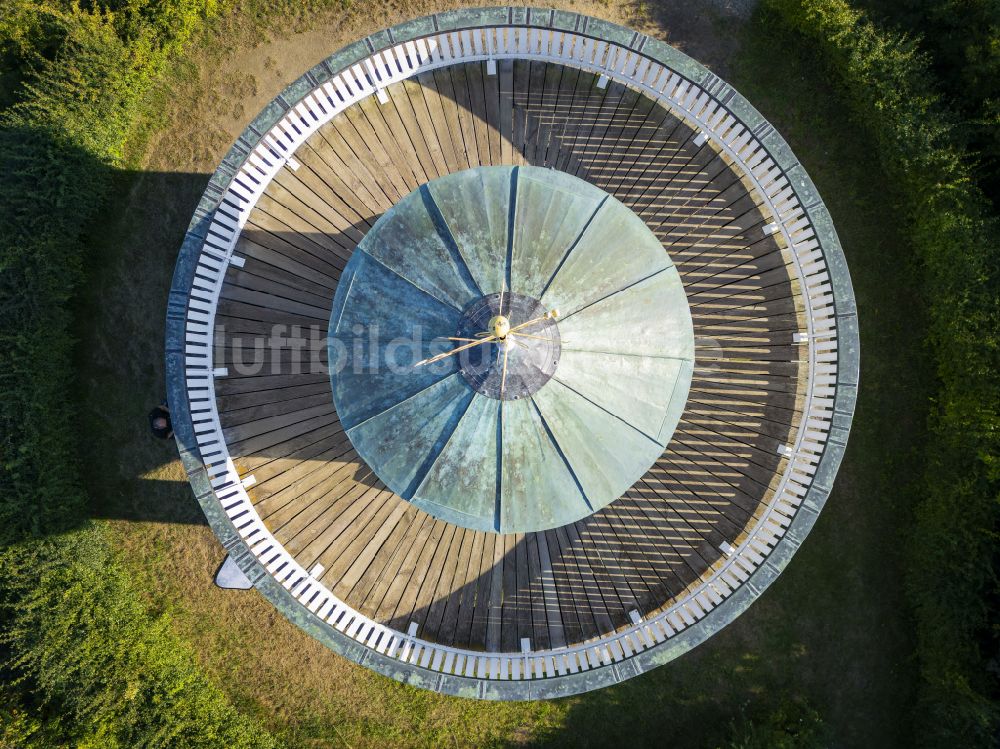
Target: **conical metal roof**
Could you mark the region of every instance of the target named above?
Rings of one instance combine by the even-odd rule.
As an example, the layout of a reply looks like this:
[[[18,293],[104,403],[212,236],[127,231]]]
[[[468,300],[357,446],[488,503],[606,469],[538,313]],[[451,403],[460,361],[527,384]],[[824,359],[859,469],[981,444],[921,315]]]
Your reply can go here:
[[[432,515],[464,527],[506,533],[538,531],[577,521],[615,500],[647,471],[668,444],[686,403],[694,356],[692,321],[680,278],[663,246],[637,215],[605,192],[567,173],[532,167],[483,167],[445,176],[421,186],[385,213],[357,247],[337,287],[330,323],[330,363],[334,400],[342,425],[358,453],[389,488]],[[489,341],[498,318],[514,333]]]

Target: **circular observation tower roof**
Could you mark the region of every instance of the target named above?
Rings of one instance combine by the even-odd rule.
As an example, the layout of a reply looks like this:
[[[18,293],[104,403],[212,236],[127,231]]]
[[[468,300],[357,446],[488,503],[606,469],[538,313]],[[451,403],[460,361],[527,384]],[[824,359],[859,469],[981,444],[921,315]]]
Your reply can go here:
[[[667,662],[703,642],[745,610],[786,566],[824,506],[845,448],[857,392],[858,348],[855,302],[843,253],[819,193],[785,142],[748,102],[718,77],[663,42],[600,20],[562,11],[499,7],[453,11],[408,22],[358,41],[306,72],[253,120],[210,179],[178,258],[167,314],[168,393],[180,454],[199,502],[221,543],[259,591],[293,622],[340,654],[392,678],[445,693],[488,699],[534,699],[568,695],[620,682]]]
[[[506,533],[542,531],[578,521],[623,495],[660,458],[679,420],[690,386],[694,349],[691,315],[678,273],[663,246],[642,220],[615,198],[572,175],[536,167],[487,166],[450,174],[422,185],[383,214],[355,250],[338,283],[330,321],[332,393],[341,425],[359,455],[392,491],[432,515],[468,529]]]

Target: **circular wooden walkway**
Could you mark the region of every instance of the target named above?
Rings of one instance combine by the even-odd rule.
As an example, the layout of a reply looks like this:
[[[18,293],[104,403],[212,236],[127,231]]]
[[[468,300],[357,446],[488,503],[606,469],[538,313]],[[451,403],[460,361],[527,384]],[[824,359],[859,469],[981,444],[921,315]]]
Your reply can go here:
[[[836,339],[816,330],[820,317],[835,328],[830,283],[806,291],[795,232],[810,221],[778,215],[745,164],[677,109],[601,71],[525,55],[440,65],[379,87],[314,130],[292,154],[263,138],[261,143],[282,162],[251,208],[224,194],[214,220],[234,225],[234,237],[213,239],[228,254],[213,302],[209,390],[193,393],[189,355],[187,389],[196,436],[201,392],[213,402],[228,473],[213,468],[212,451],[197,447],[234,534],[226,543],[245,542],[258,563],[320,617],[328,611],[321,589],[366,619],[423,642],[487,653],[537,653],[587,643],[669,612],[659,632],[668,636],[698,622],[745,583],[782,539],[821,462],[824,447],[800,449],[806,440],[825,439],[835,415]],[[338,421],[325,365],[329,314],[339,276],[354,248],[382,213],[426,181],[475,166],[502,164],[543,166],[575,174],[614,195],[643,219],[664,245],[682,276],[694,323],[696,356],[688,404],[668,449],[649,472],[620,499],[583,521],[541,533],[499,535],[464,529],[429,516],[390,492],[357,456]],[[314,597],[300,595],[279,566],[243,529],[253,516],[317,586]],[[464,675],[490,679],[492,666],[466,667]],[[242,490],[227,497],[225,476],[239,475]],[[790,474],[806,487],[797,498],[787,491]],[[504,665],[502,678],[530,678],[526,665],[515,673]],[[828,406],[810,400],[810,391],[828,397]],[[824,294],[830,297],[830,310],[817,316]],[[439,658],[418,666],[442,671]],[[275,127],[295,129],[292,115]],[[826,337],[835,345],[816,348],[816,339]],[[302,130],[312,125],[300,109]]]
[[[387,103],[369,97],[318,130],[294,155],[299,167],[282,169],[252,211],[235,249],[246,264],[227,273],[216,318],[216,367],[229,367],[232,375],[216,380],[219,415],[234,462],[257,479],[249,494],[264,523],[303,567],[324,566],[319,577],[339,598],[376,620],[404,631],[415,621],[421,636],[447,645],[518,652],[523,637],[535,648],[567,646],[629,624],[631,610],[644,616],[671,602],[737,543],[779,476],[779,446],[793,442],[802,402],[801,349],[791,336],[806,327],[784,255],[775,237],[762,232],[768,220],[726,160],[670,112],[618,83],[598,88],[596,75],[551,63],[503,60],[492,77],[483,62],[443,68],[385,88]],[[427,180],[480,165],[529,164],[569,171],[615,195],[645,220],[675,260],[688,293],[699,347],[688,407],[667,451],[654,469],[621,500],[583,521],[550,532],[501,536],[463,529],[425,515],[388,491],[355,454],[337,421],[324,364],[327,326],[336,280],[355,245],[382,213]],[[268,337],[276,324],[291,339],[278,350],[268,346],[260,376],[240,377],[238,369],[251,369],[257,336]]]

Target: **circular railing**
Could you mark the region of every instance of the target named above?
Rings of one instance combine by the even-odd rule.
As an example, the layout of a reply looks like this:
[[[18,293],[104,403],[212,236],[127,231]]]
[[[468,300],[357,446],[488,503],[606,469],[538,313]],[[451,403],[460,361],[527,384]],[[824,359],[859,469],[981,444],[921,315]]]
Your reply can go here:
[[[382,31],[334,54],[283,91],[246,129],[211,179],[184,240],[171,290],[167,319],[168,388],[179,448],[189,479],[215,533],[256,587],[295,623],[343,655],[394,678],[443,692],[496,699],[526,699],[570,694],[621,681],[684,653],[735,618],[780,572],[811,527],[830,490],[845,447],[856,396],[859,362],[856,314],[848,270],[829,215],[809,177],[779,135],[748,102],[715,75],[666,44],[621,27],[573,13],[519,8],[488,8],[437,14]],[[793,443],[778,449],[786,460],[778,485],[739,545],[722,549],[726,558],[681,598],[645,621],[634,611],[631,626],[578,645],[520,653],[490,653],[440,645],[371,620],[342,601],[298,564],[273,536],[257,514],[225,443],[214,396],[213,323],[227,267],[244,262],[233,252],[245,220],[273,177],[294,162],[294,151],[324,123],[368,96],[384,97],[383,88],[430,69],[484,60],[489,71],[501,59],[543,60],[594,72],[600,88],[616,80],[656,100],[698,131],[695,144],[707,143],[728,157],[770,219],[763,231],[781,237],[800,287],[806,328],[793,336],[808,354],[805,403]]]

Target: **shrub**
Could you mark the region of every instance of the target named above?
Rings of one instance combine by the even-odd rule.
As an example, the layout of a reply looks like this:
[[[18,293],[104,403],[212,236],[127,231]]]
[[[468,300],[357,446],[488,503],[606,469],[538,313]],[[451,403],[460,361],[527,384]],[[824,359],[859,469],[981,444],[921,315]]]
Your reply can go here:
[[[925,462],[913,470],[922,472],[922,497],[908,542],[908,594],[915,611],[921,683],[916,719],[917,733],[927,744],[991,745],[998,720],[996,676],[986,669],[991,654],[982,650],[997,647],[988,637],[988,624],[998,613],[995,609],[997,586],[994,568],[1000,501],[1000,231],[983,195],[970,178],[969,160],[956,136],[950,115],[941,105],[927,61],[912,38],[880,29],[843,0],[765,0],[764,11],[804,37],[825,61],[854,116],[875,141],[884,172],[894,181],[910,241],[921,264],[930,322],[929,345],[935,358],[938,383]]]
[[[9,547],[0,558],[0,577],[5,585],[0,615],[7,626],[0,642],[12,653],[8,668],[17,675],[13,685],[23,688],[21,699],[32,707],[33,716],[18,715],[23,732],[56,735],[76,746],[92,746],[107,749],[141,747],[274,747],[274,741],[252,722],[238,713],[200,673],[192,652],[172,634],[167,615],[151,618],[140,596],[101,535],[91,529]]]
[[[0,543],[62,530],[83,518],[84,497],[76,485],[75,456],[70,425],[72,380],[69,301],[82,278],[82,233],[100,207],[108,185],[110,167],[120,164],[143,96],[171,53],[190,35],[196,14],[213,6],[188,0],[156,4],[138,3],[126,12],[84,11],[74,4],[63,10],[22,2],[14,5],[27,11],[11,13],[0,29],[7,41],[0,49],[17,47],[19,60],[29,69],[17,102],[0,116],[0,174],[0,213],[5,228],[0,241],[0,382],[3,386],[0,413]],[[153,6],[161,9],[160,23],[143,20]],[[30,41],[38,46],[35,50],[23,49]],[[171,36],[156,36],[168,28]]]
[[[273,746],[273,740],[235,710],[199,672],[190,652],[171,632],[168,618],[152,616],[108,545],[103,526],[88,521],[86,496],[80,487],[70,396],[73,386],[71,322],[74,293],[84,279],[83,236],[106,196],[114,167],[121,164],[148,87],[160,73],[170,54],[182,46],[202,16],[213,9],[212,0],[125,0],[82,8],[77,3],[12,1],[0,17],[0,55],[18,68],[16,102],[0,115],[0,226],[0,459],[0,684],[0,714],[3,745],[125,747],[168,746]]]
[[[973,165],[975,175],[996,207],[1000,207],[1000,4],[993,0],[861,0],[862,4],[912,32],[920,34],[919,45],[930,53],[935,74],[940,77],[948,103],[961,115],[956,125],[958,134],[978,156]]]

